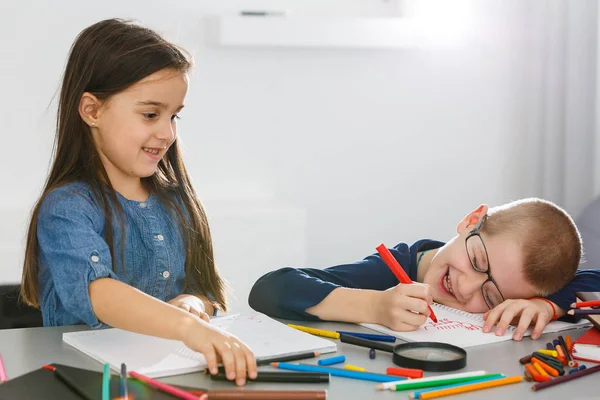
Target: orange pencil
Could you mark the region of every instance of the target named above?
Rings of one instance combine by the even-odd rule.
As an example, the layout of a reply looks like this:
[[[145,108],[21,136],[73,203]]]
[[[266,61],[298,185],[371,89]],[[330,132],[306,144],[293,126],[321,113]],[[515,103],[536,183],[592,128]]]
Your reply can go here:
[[[550,375],[554,377],[559,376],[559,372],[554,368],[547,364],[542,361],[541,361],[536,358],[532,358],[532,360],[531,360],[534,365],[539,364],[542,369]]]
[[[404,270],[393,256],[386,246],[383,243],[376,247],[381,257],[397,278],[401,283],[406,284],[412,284],[413,282],[409,277]],[[429,317],[436,323],[438,322],[437,318],[434,313],[430,306],[427,306],[430,312]]]
[[[469,384],[461,386],[422,393],[420,395],[420,400],[424,400],[442,397],[462,393],[511,384],[515,383],[522,382],[523,378],[522,376],[514,376],[505,378],[482,382],[473,384]]]
[[[572,352],[572,340],[570,336],[568,335],[566,335],[565,340],[567,348],[567,351]]]

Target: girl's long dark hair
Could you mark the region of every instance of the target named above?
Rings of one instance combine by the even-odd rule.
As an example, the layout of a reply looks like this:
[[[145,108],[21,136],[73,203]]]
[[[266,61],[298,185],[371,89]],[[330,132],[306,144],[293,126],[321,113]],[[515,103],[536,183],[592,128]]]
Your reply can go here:
[[[92,93],[103,102],[149,75],[164,69],[169,69],[183,73],[189,70],[191,63],[179,48],[165,40],[154,31],[121,19],[109,19],[97,23],[87,28],[80,33],[71,48],[61,87],[52,165],[41,196],[33,210],[27,236],[22,281],[21,296],[26,303],[39,308],[39,246],[37,238],[37,230],[39,210],[46,195],[56,188],[72,182],[82,182],[88,184],[104,211],[105,221],[105,240],[115,261],[111,204],[115,205],[116,212],[122,216],[122,209],[94,144],[89,127],[81,118],[78,110],[81,97],[86,92]],[[142,178],[143,183],[149,188],[181,223],[181,231],[186,245],[185,282],[186,288],[213,298],[218,308],[226,309],[225,283],[220,277],[214,262],[211,237],[206,214],[194,190],[183,162],[177,139],[158,165],[158,171],[150,177]],[[121,218],[121,230],[125,229]]]

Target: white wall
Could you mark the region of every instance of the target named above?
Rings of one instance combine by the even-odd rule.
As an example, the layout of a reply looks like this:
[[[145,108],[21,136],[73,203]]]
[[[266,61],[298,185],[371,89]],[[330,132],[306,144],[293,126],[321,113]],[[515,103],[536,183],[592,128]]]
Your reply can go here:
[[[0,283],[19,281],[26,217],[42,186],[50,155],[56,102],[47,108],[58,86],[70,44],[80,30],[98,20],[112,16],[135,17],[193,51],[197,64],[180,128],[190,171],[211,220],[218,262],[237,292],[236,308],[244,306],[251,283],[262,273],[286,265],[322,267],[363,257],[382,241],[389,245],[429,237],[444,240],[450,238],[460,217],[483,202],[495,206],[521,197],[541,195],[539,137],[532,117],[541,94],[532,92],[532,79],[539,61],[531,22],[543,1],[506,0],[461,2],[471,8],[463,42],[451,47],[395,50],[235,49],[206,46],[204,16],[233,12],[250,3],[257,9],[282,4],[300,14],[393,16],[410,8],[411,2],[363,0],[233,1],[225,3],[193,0],[166,3],[157,1],[107,1],[94,5],[69,0],[58,3],[39,1],[16,3],[0,12],[0,112],[4,154],[0,159],[3,181],[0,202]]]

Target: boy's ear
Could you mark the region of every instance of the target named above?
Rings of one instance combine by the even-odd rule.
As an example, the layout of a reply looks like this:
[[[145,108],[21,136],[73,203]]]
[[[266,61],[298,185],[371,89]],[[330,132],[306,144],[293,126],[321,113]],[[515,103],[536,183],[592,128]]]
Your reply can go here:
[[[469,229],[469,230],[473,227],[487,214],[488,210],[488,205],[482,204],[475,210],[470,213],[462,219],[459,223],[457,227],[457,233],[460,234],[466,230]]]
[[[97,127],[101,102],[98,98],[89,92],[84,92],[80,100],[78,110],[81,117],[84,122],[91,127]]]

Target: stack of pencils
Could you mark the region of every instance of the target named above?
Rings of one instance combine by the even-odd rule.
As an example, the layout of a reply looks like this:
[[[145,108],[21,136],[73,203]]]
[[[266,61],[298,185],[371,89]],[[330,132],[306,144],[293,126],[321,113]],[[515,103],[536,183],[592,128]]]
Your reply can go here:
[[[577,362],[573,359],[571,354],[572,348],[572,341],[570,336],[558,336],[558,338],[546,344],[546,349],[541,349],[536,351],[529,355],[522,357],[519,361],[525,368],[524,375],[526,380],[538,382],[530,387],[534,391],[540,390],[549,387],[574,379],[596,372],[600,371],[600,365],[589,369],[584,365],[579,366]]]
[[[571,310],[568,311],[567,314],[572,315],[584,316],[593,315],[600,315],[600,300],[595,300],[593,301],[579,302],[571,304]]]

